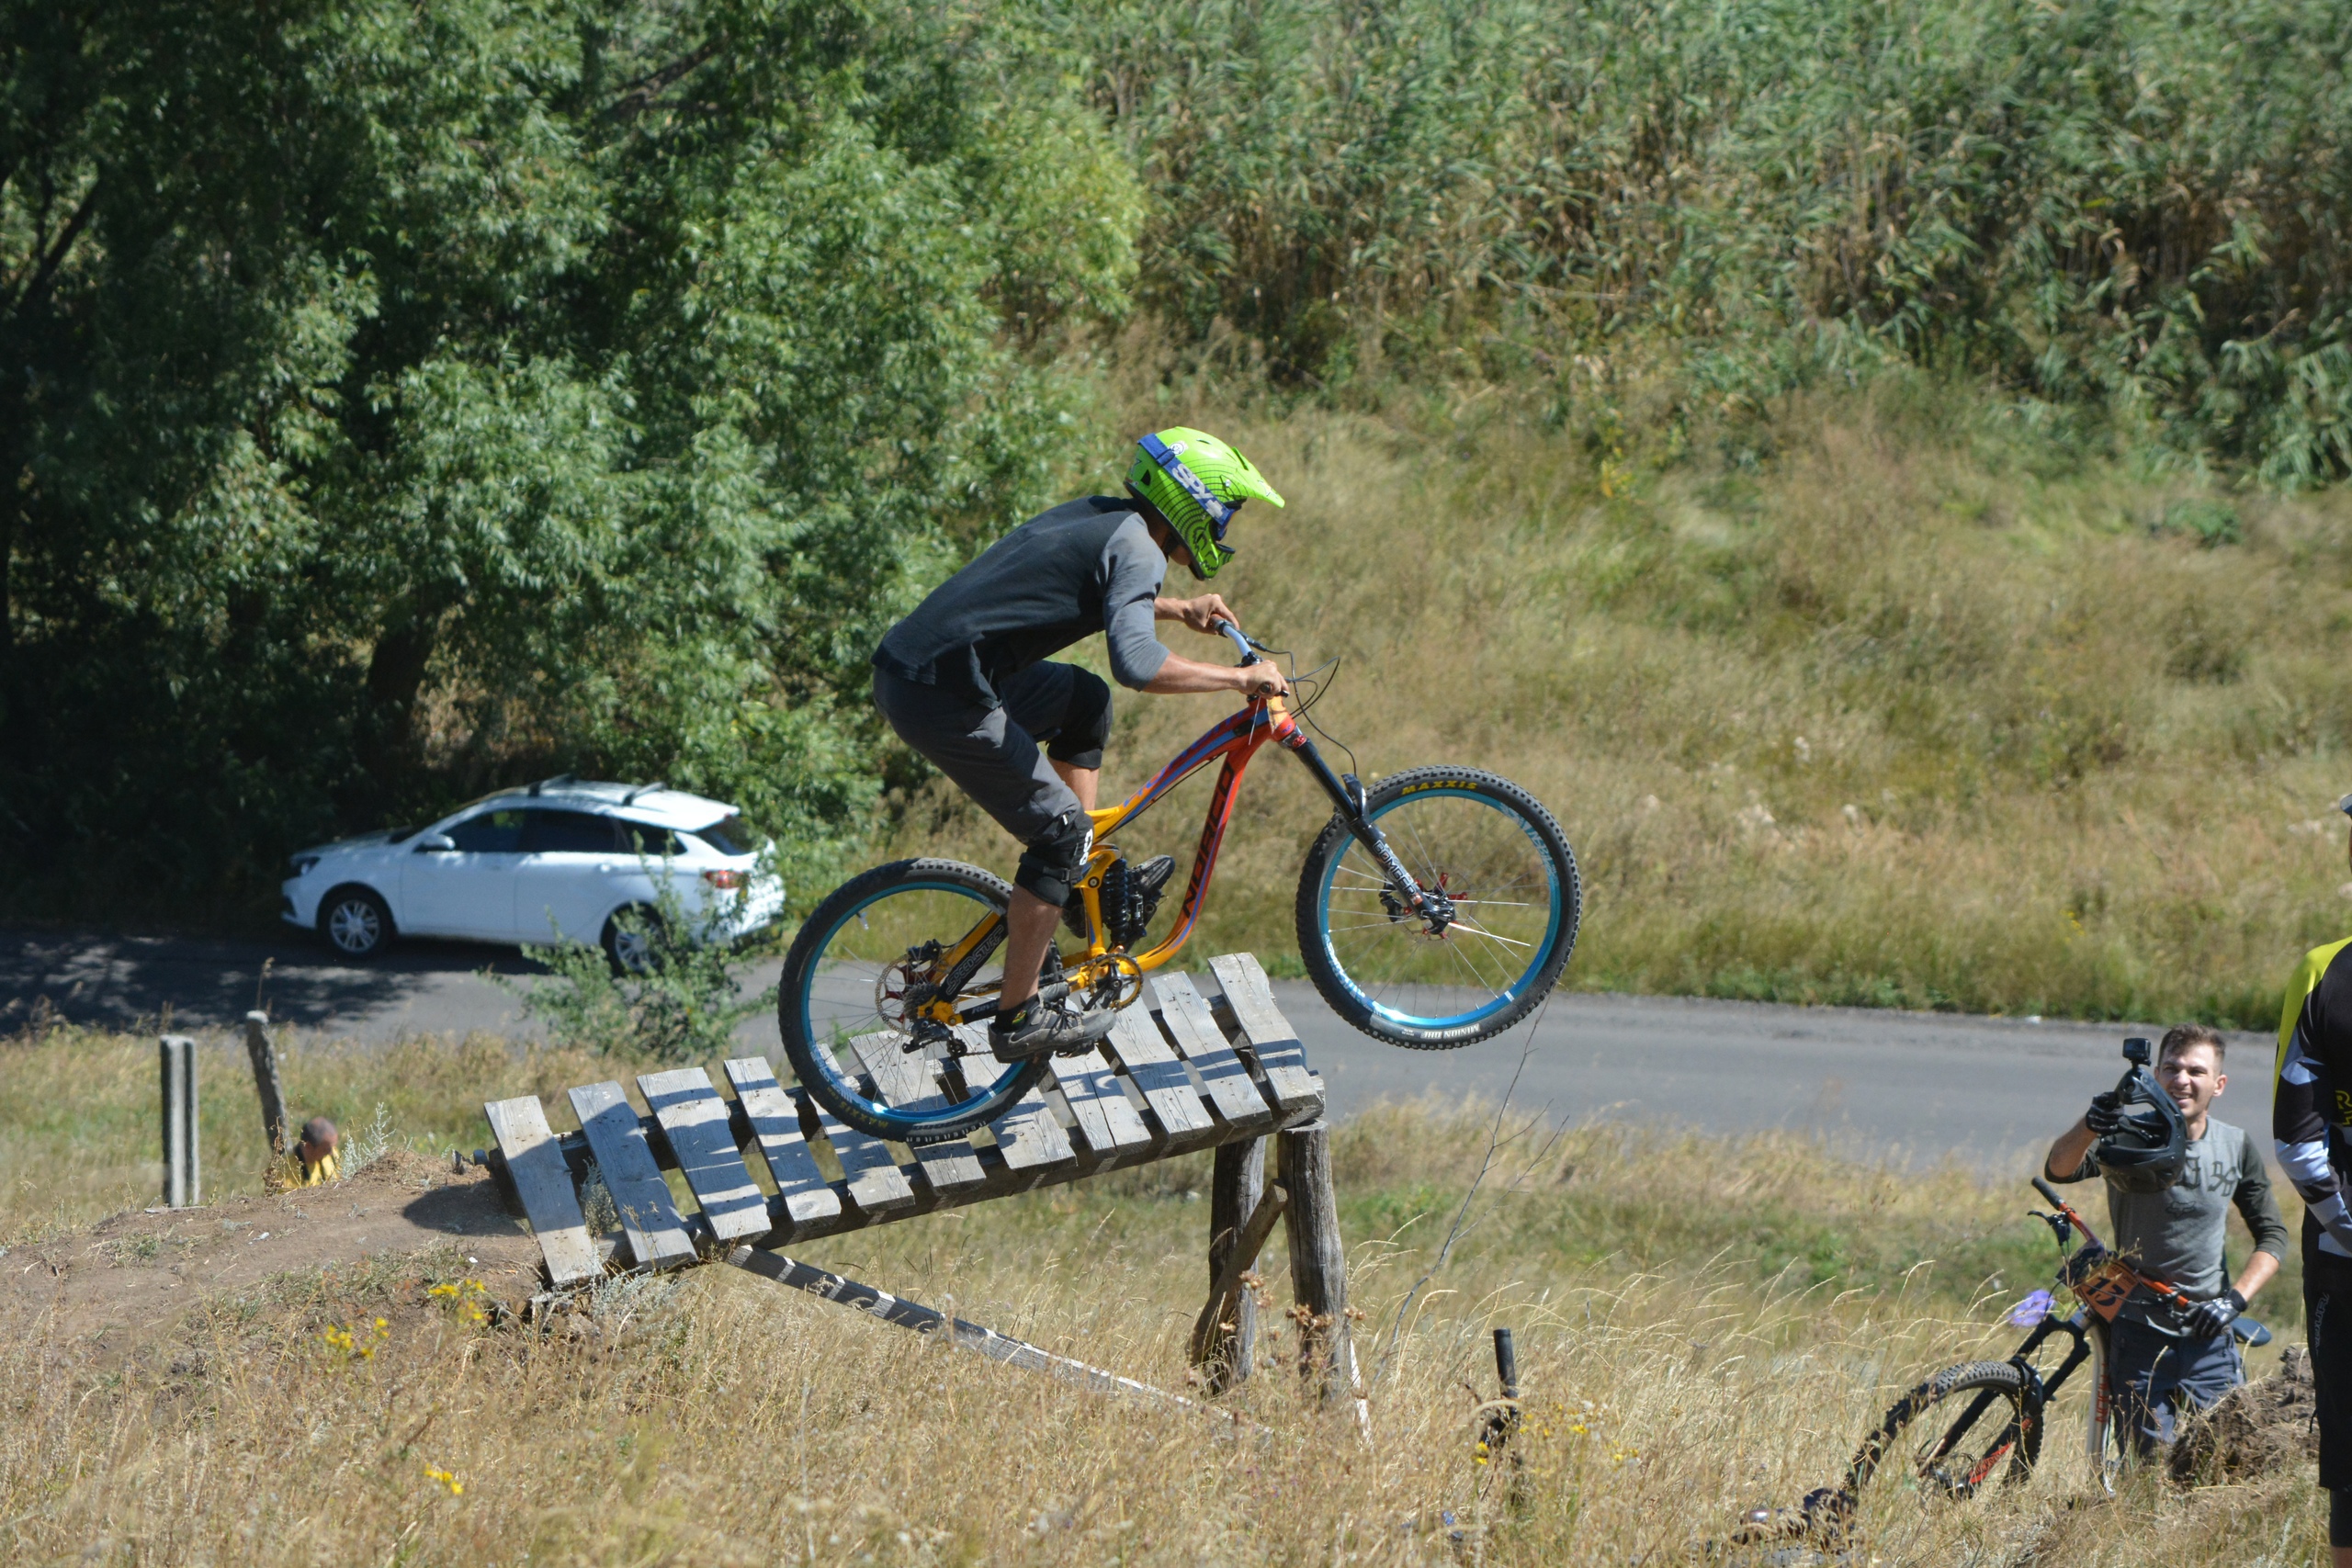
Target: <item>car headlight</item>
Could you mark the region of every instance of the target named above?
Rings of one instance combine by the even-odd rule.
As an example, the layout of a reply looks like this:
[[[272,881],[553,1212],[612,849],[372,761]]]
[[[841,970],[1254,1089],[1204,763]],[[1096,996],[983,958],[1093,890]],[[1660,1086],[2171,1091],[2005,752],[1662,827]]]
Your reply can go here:
[[[321,857],[317,855],[299,855],[291,858],[289,862],[294,876],[299,877],[306,875],[319,863]]]

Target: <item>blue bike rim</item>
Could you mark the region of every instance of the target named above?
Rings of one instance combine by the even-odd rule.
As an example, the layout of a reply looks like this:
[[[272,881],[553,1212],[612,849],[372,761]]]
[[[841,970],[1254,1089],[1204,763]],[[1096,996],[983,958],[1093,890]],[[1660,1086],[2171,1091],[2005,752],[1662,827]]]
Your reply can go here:
[[[863,1094],[854,1077],[842,1073],[831,1043],[820,1037],[808,1011],[808,997],[806,988],[797,1001],[801,1030],[811,1046],[810,1055],[832,1089],[880,1122],[902,1131],[920,1132],[947,1120],[966,1108],[989,1099],[1026,1068],[1026,1063],[1001,1064],[999,1076],[969,1098],[924,1111],[895,1108]],[[865,910],[888,897],[911,892],[938,891],[957,895],[981,909],[989,907],[968,887],[951,882],[924,880],[897,883],[852,907],[825,931],[809,971],[812,976],[840,931]],[[964,1062],[987,1059],[967,1055]],[[878,1017],[874,1021],[878,1030],[882,1024]]]
[[[1450,1031],[1476,1025],[1512,1007],[1547,965],[1559,942],[1564,915],[1564,889],[1549,847],[1531,822],[1474,789],[1422,788],[1386,803],[1369,815],[1374,823],[1408,803],[1440,796],[1464,797],[1508,818],[1533,845],[1549,886],[1549,910],[1544,938],[1525,968],[1490,1001],[1463,1012],[1440,1017],[1408,1014],[1374,999],[1348,969],[1331,941],[1330,923],[1332,884],[1348,855],[1344,845],[1330,856],[1317,890],[1315,933],[1332,972],[1353,998],[1382,1020],[1405,1028],[1430,1031]]]

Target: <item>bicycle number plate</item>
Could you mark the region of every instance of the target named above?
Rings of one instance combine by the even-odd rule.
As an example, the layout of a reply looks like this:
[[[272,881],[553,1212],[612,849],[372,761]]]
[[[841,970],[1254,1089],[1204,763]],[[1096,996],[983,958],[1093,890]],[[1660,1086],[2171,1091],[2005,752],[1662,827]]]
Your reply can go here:
[[[2137,1282],[2137,1277],[2121,1259],[2110,1259],[2096,1271],[2075,1286],[2075,1294],[2103,1320],[2111,1322]]]

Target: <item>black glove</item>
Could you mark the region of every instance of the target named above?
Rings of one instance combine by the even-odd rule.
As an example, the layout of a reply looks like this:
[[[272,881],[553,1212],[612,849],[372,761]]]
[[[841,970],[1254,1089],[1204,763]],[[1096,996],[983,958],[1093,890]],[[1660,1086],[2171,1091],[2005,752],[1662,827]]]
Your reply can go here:
[[[2184,1313],[2184,1325],[2189,1336],[2199,1338],[2209,1338],[2222,1334],[2245,1309],[2245,1298],[2233,1288],[2214,1298],[2191,1303]]]
[[[2085,1115],[2086,1126],[2095,1134],[2103,1137],[2115,1134],[2124,1124],[2124,1114],[2117,1095],[2111,1090],[2094,1096]]]

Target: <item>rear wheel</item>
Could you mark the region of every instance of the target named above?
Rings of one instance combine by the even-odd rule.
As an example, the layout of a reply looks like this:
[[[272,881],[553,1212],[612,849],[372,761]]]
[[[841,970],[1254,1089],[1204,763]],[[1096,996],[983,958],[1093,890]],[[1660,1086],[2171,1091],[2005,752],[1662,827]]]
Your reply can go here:
[[[1980,1361],[1953,1366],[1923,1382],[1891,1407],[1881,1426],[1861,1447],[1849,1468],[1846,1495],[1860,1507],[1865,1501],[1904,1491],[1949,1499],[1969,1499],[1993,1481],[2025,1479],[2038,1458],[2041,1436],[2040,1411],[2028,1412],[2028,1382],[2015,1364]]]
[[[390,945],[396,932],[390,912],[378,895],[363,886],[347,886],[334,889],[321,902],[317,920],[320,935],[340,957],[362,962],[379,956]]]
[[[956,1137],[995,1120],[1039,1081],[1047,1067],[1043,1060],[1001,1064],[990,1052],[985,1028],[967,1025],[951,1033],[922,1023],[919,1009],[952,978],[945,962],[967,935],[993,916],[998,929],[947,1000],[970,1002],[996,993],[1001,979],[1001,923],[1012,891],[1003,881],[978,868],[938,860],[910,860],[875,868],[838,888],[805,920],[786,961],[779,990],[779,1022],[786,1053],[802,1086],[845,1123],[868,1134],[919,1145]]]
[[[1366,810],[1411,878],[1445,897],[1453,916],[1436,931],[1410,907],[1374,856],[1336,815],[1311,850],[1301,875],[1295,908],[1297,941],[1308,974],[1334,1011],[1368,1034],[1408,1048],[1441,1049],[1467,1045],[1504,1031],[1528,1014],[1548,994],[1572,953],[1580,914],[1580,887],[1574,856],[1555,820],[1539,802],[1510,781],[1476,770],[1432,766],[1393,775],[1367,796]]]
[[[616,976],[640,976],[650,973],[657,962],[661,929],[659,909],[642,904],[618,911],[606,921],[600,940],[612,970]]]

